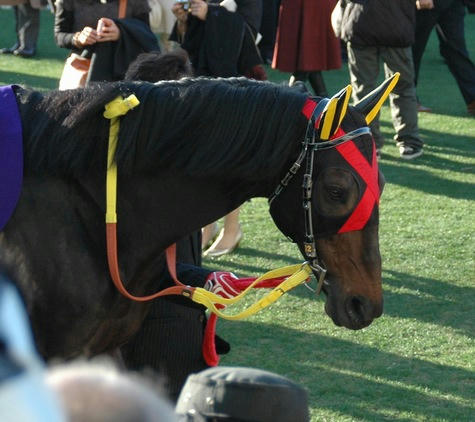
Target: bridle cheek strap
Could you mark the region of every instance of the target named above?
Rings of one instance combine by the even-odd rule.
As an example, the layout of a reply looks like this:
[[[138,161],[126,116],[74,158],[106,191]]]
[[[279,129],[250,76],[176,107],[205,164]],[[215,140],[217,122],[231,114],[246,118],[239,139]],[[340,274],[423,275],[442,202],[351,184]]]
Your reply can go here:
[[[342,233],[350,231],[354,231],[363,229],[369,220],[375,206],[379,204],[380,192],[378,180],[379,174],[375,145],[373,140],[372,162],[370,166],[367,160],[356,146],[353,141],[338,144],[336,148],[341,155],[354,169],[367,185],[362,197],[350,216],[339,230],[338,233]],[[341,128],[334,136],[343,136],[345,133]]]

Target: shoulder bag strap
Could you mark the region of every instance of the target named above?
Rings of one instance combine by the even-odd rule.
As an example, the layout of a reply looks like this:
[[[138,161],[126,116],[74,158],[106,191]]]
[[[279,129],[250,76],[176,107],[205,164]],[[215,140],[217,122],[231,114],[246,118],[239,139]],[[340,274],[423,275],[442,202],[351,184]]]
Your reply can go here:
[[[127,0],[119,0],[118,18],[120,19],[125,18],[126,14],[127,4]]]

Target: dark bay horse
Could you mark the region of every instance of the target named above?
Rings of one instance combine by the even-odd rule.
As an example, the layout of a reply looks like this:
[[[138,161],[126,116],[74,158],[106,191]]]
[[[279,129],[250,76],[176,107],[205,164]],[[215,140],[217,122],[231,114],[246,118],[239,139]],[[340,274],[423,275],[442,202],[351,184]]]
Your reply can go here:
[[[377,169],[374,144],[368,131],[362,131],[389,93],[382,88],[345,114],[339,101],[332,112],[331,131],[341,141],[332,146],[327,140],[317,149],[318,138],[312,139],[323,113],[315,113],[323,99],[310,100],[307,94],[272,84],[239,79],[220,80],[186,79],[179,82],[98,84],[86,89],[41,93],[18,87],[13,87],[22,123],[24,158],[24,177],[21,195],[13,215],[0,235],[0,258],[9,269],[14,271],[27,306],[39,350],[44,357],[72,357],[79,354],[92,355],[109,351],[124,343],[137,331],[149,308],[146,304],[132,302],[119,294],[111,282],[106,257],[105,224],[105,183],[109,121],[103,117],[104,106],[119,95],[135,94],[141,104],[122,117],[115,159],[118,167],[118,240],[121,276],[133,294],[144,295],[165,286],[157,285],[165,264],[163,250],[179,238],[219,218],[253,197],[272,197],[271,214],[278,227],[297,244],[306,258],[309,229],[314,236],[320,262],[328,270],[323,290],[327,297],[326,311],[336,324],[355,330],[367,326],[382,313],[381,261],[378,243],[378,202],[383,180]],[[312,179],[302,195],[302,180],[310,173]],[[297,168],[293,163],[308,155],[312,149],[312,160],[305,158]],[[306,150],[301,149],[303,139],[310,139]]]

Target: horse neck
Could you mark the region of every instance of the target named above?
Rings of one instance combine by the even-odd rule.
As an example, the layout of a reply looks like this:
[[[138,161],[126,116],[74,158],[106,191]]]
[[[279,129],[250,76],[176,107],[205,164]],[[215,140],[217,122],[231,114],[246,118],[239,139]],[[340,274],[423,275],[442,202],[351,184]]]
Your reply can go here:
[[[249,199],[255,197],[262,196],[262,183],[251,183],[238,179],[218,180],[207,177],[200,178],[188,176],[173,170],[163,170],[157,175],[146,177],[138,176],[130,177],[119,182],[119,192],[118,203],[119,220],[118,224],[119,230],[125,230],[132,238],[141,231],[140,226],[144,221],[147,225],[147,234],[155,238],[155,242],[151,242],[158,251],[163,250],[172,243],[192,232],[220,218],[236,208]],[[124,215],[123,220],[120,213]]]

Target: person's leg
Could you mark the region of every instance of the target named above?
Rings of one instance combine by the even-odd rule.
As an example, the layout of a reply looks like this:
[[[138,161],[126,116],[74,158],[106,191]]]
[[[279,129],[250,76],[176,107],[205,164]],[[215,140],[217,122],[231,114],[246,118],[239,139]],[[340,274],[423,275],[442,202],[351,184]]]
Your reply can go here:
[[[322,73],[321,71],[312,71],[314,72],[309,72],[308,77],[308,79],[312,88],[317,96],[324,97],[328,97],[328,92],[326,88]]]
[[[417,84],[422,58],[424,52],[432,30],[437,22],[439,12],[433,9],[429,10],[418,10],[416,13],[415,41],[412,47],[413,61],[414,65],[415,85]]]
[[[39,31],[39,25],[40,13],[39,9],[32,8],[30,4],[27,2],[18,6],[18,32],[19,48],[13,53],[27,57],[31,56],[35,54]]]
[[[239,219],[240,208],[237,208],[225,216],[224,221],[224,229],[226,240],[230,240],[227,242],[225,242],[225,246],[231,246],[235,243],[235,239],[242,235],[240,226]]]
[[[266,64],[271,64],[274,49],[278,18],[278,10],[275,5],[276,0],[263,0],[263,11],[260,31],[262,38],[258,45],[263,59]]]
[[[385,48],[381,49],[381,56],[384,62],[385,78],[391,77],[394,73],[399,72],[400,76],[398,82],[389,97],[393,123],[396,134],[394,138],[400,148],[400,154],[402,158],[411,159],[422,154],[423,142],[419,135],[416,92],[414,82],[414,71],[411,47],[405,48]]]
[[[0,48],[0,54],[12,54],[19,47],[18,30],[18,6],[14,6],[13,9],[15,16],[15,31],[17,38],[15,44],[11,47]]]
[[[219,230],[217,222],[214,222],[202,228],[202,241],[201,245],[203,250],[209,245],[209,243],[213,241],[217,235]]]
[[[295,71],[291,76],[289,80],[289,86],[292,87],[295,83],[296,81],[300,81],[304,83],[307,81],[308,77],[308,72],[299,71]]]
[[[223,255],[232,252],[239,244],[242,237],[242,233],[239,221],[239,207],[224,217],[224,226],[217,239],[208,250],[204,252],[204,255],[210,257]]]
[[[348,63],[348,67],[353,90],[352,94],[354,102],[358,101],[378,86],[379,64],[379,49],[375,47],[362,47],[352,46],[351,43],[347,43]],[[384,144],[384,140],[379,127],[379,113],[378,115],[370,124],[370,125],[377,149],[380,150]]]
[[[464,25],[465,13],[465,8],[462,0],[457,0],[452,3],[452,6],[446,9],[440,16],[437,30],[440,46],[440,51],[457,83],[466,104],[469,104],[475,101],[475,66],[469,55],[466,45]]]

